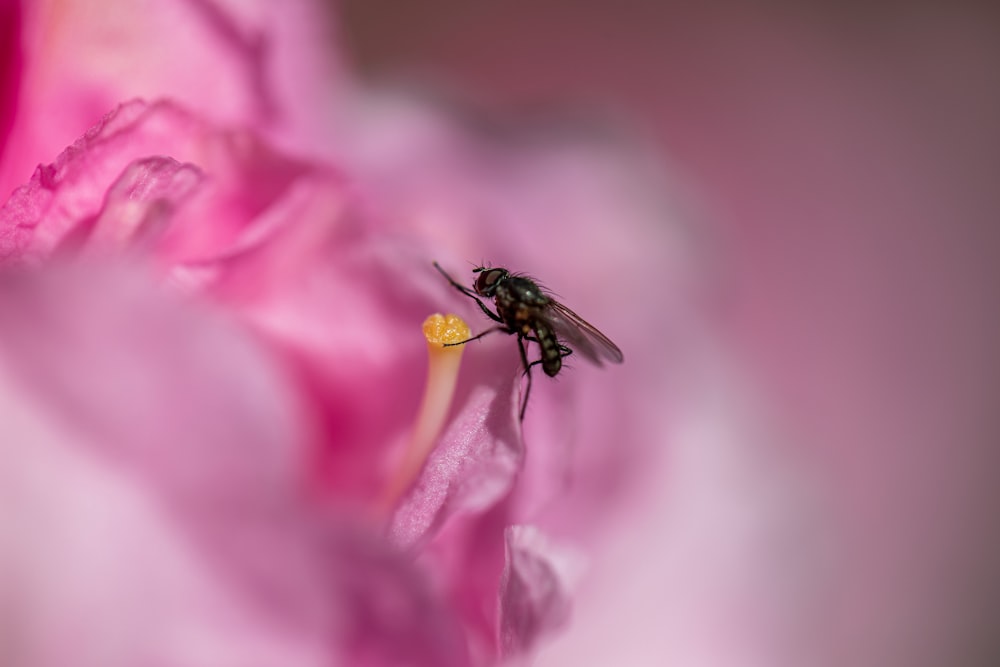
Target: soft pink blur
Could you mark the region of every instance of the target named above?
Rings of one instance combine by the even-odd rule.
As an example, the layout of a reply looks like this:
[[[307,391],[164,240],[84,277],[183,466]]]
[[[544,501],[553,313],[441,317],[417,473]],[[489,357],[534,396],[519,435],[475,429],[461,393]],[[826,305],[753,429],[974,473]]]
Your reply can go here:
[[[346,20],[360,65],[381,76],[412,75],[486,99],[494,107],[521,107],[574,98],[635,117],[670,159],[688,214],[682,224],[700,252],[693,256],[709,293],[705,335],[673,373],[682,400],[674,403],[676,433],[661,445],[667,453],[592,567],[588,589],[568,631],[545,654],[542,665],[995,665],[1000,611],[1000,536],[996,523],[1000,320],[996,304],[1000,125],[998,12],[981,3],[750,5],[728,3],[694,6],[638,0],[621,3],[532,2],[462,3],[441,0],[416,7],[400,2],[347,2]],[[634,312],[658,308],[673,316],[654,281],[647,281],[617,304]],[[603,234],[570,240],[600,247],[614,242],[616,219],[609,217]]]
[[[4,462],[0,487],[0,611],[4,619],[0,645],[3,664],[20,667],[162,665],[463,665],[463,640],[453,617],[434,595],[421,572],[364,527],[329,515],[305,497],[302,481],[309,478],[304,419],[291,378],[267,350],[225,315],[165,290],[158,277],[136,265],[110,261],[4,275],[0,281],[0,317],[5,323],[2,336],[0,455]]]

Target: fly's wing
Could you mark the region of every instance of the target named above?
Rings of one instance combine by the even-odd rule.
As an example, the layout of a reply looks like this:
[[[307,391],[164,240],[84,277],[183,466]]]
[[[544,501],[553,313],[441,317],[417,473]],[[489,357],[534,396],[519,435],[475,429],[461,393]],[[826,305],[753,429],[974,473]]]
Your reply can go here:
[[[623,355],[620,349],[609,339],[597,329],[568,308],[555,300],[551,300],[544,312],[544,319],[556,333],[558,337],[566,342],[569,347],[592,362],[600,366],[605,361],[613,363],[622,363]]]

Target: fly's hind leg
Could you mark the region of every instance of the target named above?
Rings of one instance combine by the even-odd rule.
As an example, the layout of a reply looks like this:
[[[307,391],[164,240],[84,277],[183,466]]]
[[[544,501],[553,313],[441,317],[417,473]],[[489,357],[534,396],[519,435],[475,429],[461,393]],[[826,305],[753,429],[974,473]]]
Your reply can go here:
[[[564,359],[573,353],[572,349],[562,344],[558,344],[559,355],[560,359]],[[540,358],[527,364],[526,371],[524,372],[528,373],[530,368],[543,363],[544,359]],[[524,339],[533,342],[539,342],[536,338],[525,336]]]
[[[528,399],[532,384],[532,377],[531,368],[542,363],[545,360],[541,358],[534,361],[528,362],[524,341],[539,342],[536,337],[519,335],[518,340],[519,350],[524,372],[528,379],[519,415],[521,421],[523,421]],[[559,355],[561,360],[574,353],[572,349],[562,344],[558,344]]]
[[[518,336],[518,342],[520,355],[524,371],[524,375],[527,376],[527,386],[525,390],[520,409],[519,416],[520,420],[523,421],[526,408],[532,385],[532,377],[531,368],[542,363],[543,359],[539,359],[531,362],[528,361],[524,343],[525,339],[532,342],[539,342],[534,337],[526,336]],[[565,345],[558,344],[560,358],[564,358],[572,354],[573,350]]]
[[[527,384],[519,411],[519,420],[523,422],[527,404],[531,389],[532,381],[531,367],[539,362],[538,361],[529,363],[527,357],[524,343],[525,337],[519,334],[517,338],[521,360],[524,368],[524,373],[527,377]]]

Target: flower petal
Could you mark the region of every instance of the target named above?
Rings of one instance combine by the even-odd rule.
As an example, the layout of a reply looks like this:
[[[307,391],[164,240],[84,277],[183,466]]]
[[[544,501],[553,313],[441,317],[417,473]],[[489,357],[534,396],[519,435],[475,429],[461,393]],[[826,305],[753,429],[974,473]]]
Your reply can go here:
[[[298,475],[304,437],[300,409],[288,387],[288,378],[242,333],[202,307],[182,303],[155,286],[147,269],[86,264],[78,266],[49,265],[44,272],[6,272],[0,285],[1,352],[5,369],[32,396],[56,408],[76,440],[97,455],[139,467],[157,485],[212,495],[243,494],[239,501],[248,503],[276,485],[290,486]],[[217,479],[228,478],[228,483],[220,486]]]
[[[117,104],[136,97],[169,98],[187,106],[206,118],[231,126],[253,128],[286,146],[312,155],[328,148],[317,141],[330,121],[337,82],[341,79],[330,17],[322,3],[295,0],[277,5],[265,2],[190,1],[153,0],[138,5],[127,0],[107,0],[97,11],[90,1],[42,0],[25,5],[20,31],[28,58],[22,71],[20,97],[3,97],[5,106],[18,101],[16,120],[0,162],[0,197],[28,176],[35,165],[56,153]]]
[[[569,586],[581,567],[578,557],[554,546],[538,529],[528,526],[511,526],[506,531],[506,563],[500,586],[500,606],[499,629],[501,654],[508,657],[528,653],[543,635],[558,629],[567,622],[570,612]]]
[[[173,210],[183,201],[187,204],[173,216],[171,227],[158,250],[166,263],[211,257],[228,250],[240,233],[308,167],[278,155],[244,132],[223,131],[171,103],[134,101],[117,107],[59,156],[54,163],[39,167],[29,182],[16,190],[0,212],[0,258],[14,258],[36,262],[47,256],[79,224],[91,225],[104,207],[114,203],[116,191],[108,192],[117,181],[121,196],[132,198],[141,193],[146,200],[169,199]],[[155,161],[164,158],[192,164],[209,176],[213,186],[196,199],[186,177],[175,183],[172,178],[153,188],[152,182],[128,183],[161,172],[168,164]],[[102,226],[104,236],[128,237],[133,229],[116,211]],[[146,159],[145,167],[129,166]],[[124,224],[126,229],[112,228]]]
[[[402,546],[413,546],[426,538],[428,533],[456,512],[481,513],[493,506],[509,492],[522,465],[523,451],[516,414],[518,405],[513,394],[510,373],[496,373],[485,378],[490,384],[481,384],[468,391],[456,417],[429,458],[413,489],[405,497],[393,517],[390,528],[393,540]]]

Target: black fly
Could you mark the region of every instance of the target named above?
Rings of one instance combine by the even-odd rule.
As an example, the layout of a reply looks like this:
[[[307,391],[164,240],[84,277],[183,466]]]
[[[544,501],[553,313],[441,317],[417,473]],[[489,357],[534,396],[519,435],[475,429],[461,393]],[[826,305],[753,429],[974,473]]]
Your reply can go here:
[[[434,267],[459,291],[475,300],[484,313],[499,324],[463,342],[449,345],[461,345],[498,331],[516,335],[523,367],[528,380],[519,415],[523,419],[531,386],[531,367],[540,364],[546,375],[553,377],[559,373],[564,358],[576,351],[598,366],[605,362],[620,363],[624,360],[621,350],[601,332],[546,293],[531,278],[511,273],[505,268],[478,267],[472,270],[477,276],[472,289],[462,286],[435,262]],[[537,343],[540,349],[540,358],[532,362],[528,361],[524,340]],[[479,297],[494,299],[495,313]]]

